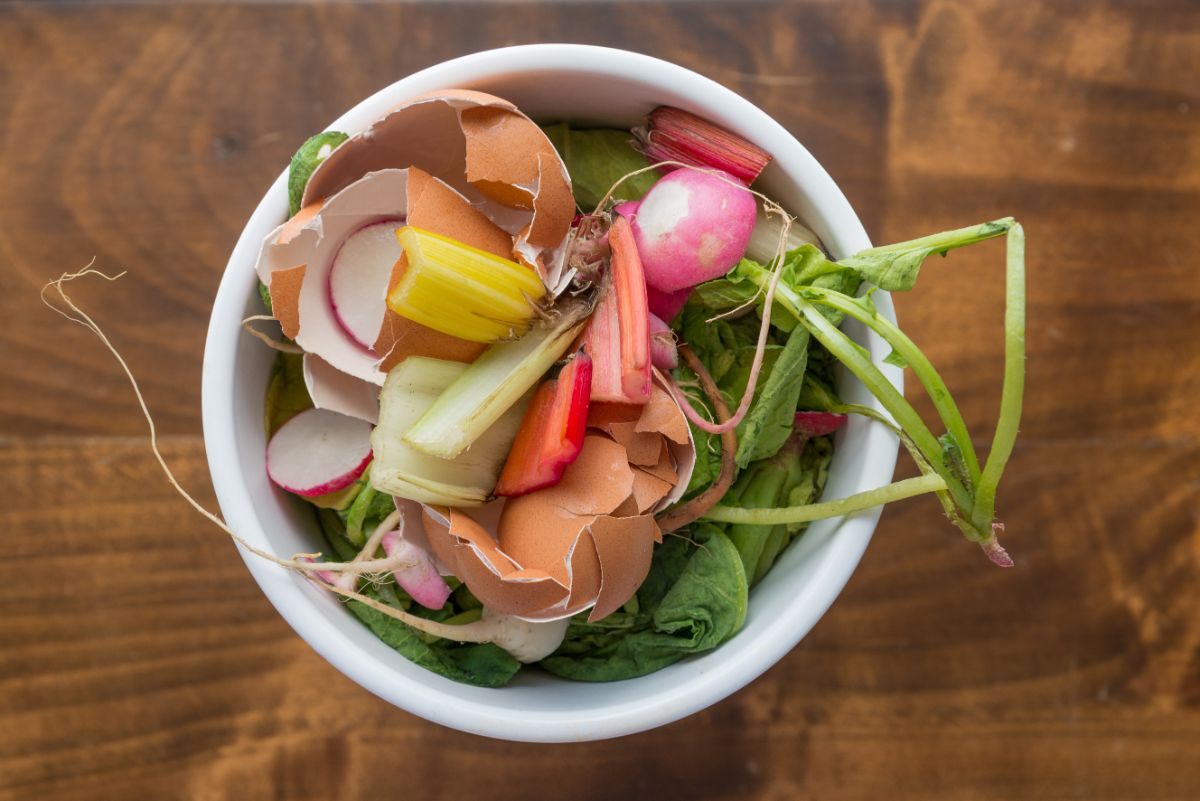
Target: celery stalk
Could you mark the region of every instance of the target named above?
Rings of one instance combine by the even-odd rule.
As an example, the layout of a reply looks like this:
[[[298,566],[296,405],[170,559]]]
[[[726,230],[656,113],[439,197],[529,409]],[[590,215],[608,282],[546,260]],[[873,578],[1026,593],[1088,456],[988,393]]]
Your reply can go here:
[[[538,324],[519,340],[492,345],[453,382],[404,436],[405,442],[424,453],[446,459],[452,459],[463,453],[498,419],[529,391],[566,351],[579,333],[590,310],[590,304],[580,299],[559,304],[560,314],[553,320]]]
[[[516,403],[481,435],[472,449],[453,459],[442,459],[416,450],[403,440],[403,435],[412,425],[468,367],[461,363],[416,356],[410,357],[390,371],[381,393],[380,420],[371,437],[374,460],[371,467],[370,484],[375,490],[420,502],[453,506],[475,506],[484,503],[490,496],[524,413],[524,403]]]

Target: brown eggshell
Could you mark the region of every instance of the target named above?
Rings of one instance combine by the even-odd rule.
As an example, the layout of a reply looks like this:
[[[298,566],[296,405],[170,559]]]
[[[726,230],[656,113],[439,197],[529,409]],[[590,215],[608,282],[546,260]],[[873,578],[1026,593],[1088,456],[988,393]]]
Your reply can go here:
[[[448,182],[460,191],[467,187],[462,167],[465,157],[465,144],[458,118],[458,110],[451,104],[436,98],[425,98],[401,106],[344,142],[316,167],[305,188],[303,205],[331,196],[371,172],[389,168],[404,168],[415,166]]]
[[[652,475],[673,485],[674,485],[678,477],[675,467],[675,461],[671,452],[671,447],[663,437],[660,441],[660,455],[656,463],[650,466],[643,466],[639,468]]]
[[[276,270],[270,274],[269,293],[271,298],[273,315],[280,323],[283,334],[290,339],[295,339],[300,333],[300,298],[307,267],[304,263],[293,267]]]
[[[532,210],[534,197],[533,188],[537,186],[539,178],[539,155],[552,146],[538,127],[527,118],[508,109],[482,106],[461,111],[460,119],[466,146],[465,167],[467,180],[486,196],[504,205]]]
[[[541,568],[568,585],[568,569],[564,559],[581,533],[593,519],[595,515],[578,515],[556,505],[537,492],[508,499],[497,527],[497,538],[500,548],[518,564]]]
[[[279,232],[277,240],[278,244],[286,244],[296,237],[302,228],[318,214],[323,205],[323,200],[318,200],[302,208],[285,223]]]
[[[272,273],[302,263],[307,265],[306,278],[301,284],[298,302],[298,331],[294,339],[306,352],[315,353],[335,368],[363,380],[382,385],[386,375],[378,369],[378,357],[353,339],[342,327],[329,299],[329,277],[335,257],[347,237],[367,224],[404,217],[406,207],[407,173],[403,170],[384,170],[369,174],[325,201],[317,215],[309,220],[285,242],[278,241],[285,226],[280,226],[265,239],[254,268],[259,278],[270,286]],[[386,309],[384,296],[386,285],[382,277],[378,280],[377,319],[381,320]]]
[[[645,579],[650,568],[654,542],[661,541],[661,532],[651,516],[642,515],[628,518],[598,517],[589,529],[601,567],[601,586],[588,621],[600,620],[623,606],[635,593]]]
[[[673,486],[673,482],[664,480],[636,466],[633,470],[634,476],[634,482],[633,497],[636,502],[636,514],[644,513],[652,508],[668,494]]]
[[[643,411],[634,429],[639,432],[656,432],[679,444],[686,444],[690,442],[690,432],[686,418],[672,395],[658,381],[652,384],[650,400],[643,406]],[[661,375],[655,376],[661,381]]]
[[[558,246],[567,235],[576,211],[571,185],[561,161],[550,144],[550,153],[543,151],[538,154],[539,178],[538,190],[533,204],[535,212],[527,238],[530,243],[540,248],[553,248]]]
[[[603,434],[590,433],[585,436],[583,446],[577,459],[568,467],[559,483],[545,489],[527,494],[525,503],[540,503],[548,514],[551,509],[578,515],[609,514],[633,493],[633,475],[624,448]]]
[[[566,599],[569,590],[543,571],[523,569],[500,551],[491,535],[468,515],[458,510],[427,507],[423,515],[426,536],[435,555],[441,563],[469,586],[472,592],[485,606],[502,613],[523,616],[560,604]]]
[[[600,401],[594,401],[589,404],[588,412],[587,427],[599,429],[611,434],[610,425],[616,422],[636,423],[642,411],[642,407],[632,404],[624,404]]]
[[[382,169],[417,167],[446,182],[504,230],[519,233],[506,255],[537,269],[555,295],[565,287],[562,246],[575,211],[568,173],[552,144],[538,126],[501,98],[468,90],[444,90],[412,99],[341,144],[314,171],[305,190],[305,204],[336,193],[369,172]]]
[[[609,424],[608,429],[611,436],[626,449],[629,462],[634,465],[646,466],[655,465],[660,457],[663,437],[656,432],[640,432],[636,430],[637,423],[614,422]]]

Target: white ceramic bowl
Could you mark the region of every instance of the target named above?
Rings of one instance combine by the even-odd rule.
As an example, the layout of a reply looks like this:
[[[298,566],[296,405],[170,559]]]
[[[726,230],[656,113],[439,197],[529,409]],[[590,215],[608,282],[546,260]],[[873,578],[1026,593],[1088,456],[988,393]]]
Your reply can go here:
[[[832,603],[859,562],[880,514],[876,510],[814,524],[752,593],[745,629],[715,651],[688,659],[646,677],[605,684],[574,683],[529,668],[505,689],[483,689],[455,683],[415,666],[380,641],[333,598],[281,568],[243,552],[246,563],[265,594],[299,635],[344,674],[380,697],[416,715],[463,731],[512,740],[562,742],[616,737],[672,722],[717,702],[758,677],[798,643]],[[727,88],[682,67],[639,54],[591,46],[547,44],[515,47],[477,53],[434,66],[402,79],[366,99],[327,126],[330,130],[358,131],[407,97],[452,86],[480,89],[507,98],[535,119],[629,127],[657,105],[668,104],[691,110],[753,140],[775,156],[760,186],[814,229],[836,257],[870,246],[866,233],[841,191],[808,151],[768,115]],[[320,549],[322,541],[309,507],[271,486],[264,469],[263,397],[273,353],[242,332],[238,322],[258,309],[253,263],[262,239],[287,215],[286,172],[270,187],[244,229],[227,266],[213,308],[203,365],[203,419],[206,448],[216,494],[228,524],[249,542],[283,556]],[[879,425],[854,418],[838,437],[825,497],[837,498],[887,483],[892,477],[898,449],[896,438]],[[845,330],[866,347],[895,385],[900,386],[901,371],[882,363],[887,345],[860,327],[847,325]],[[849,402],[875,404],[865,387],[842,375],[838,389]],[[876,307],[892,317],[890,298],[877,292]]]

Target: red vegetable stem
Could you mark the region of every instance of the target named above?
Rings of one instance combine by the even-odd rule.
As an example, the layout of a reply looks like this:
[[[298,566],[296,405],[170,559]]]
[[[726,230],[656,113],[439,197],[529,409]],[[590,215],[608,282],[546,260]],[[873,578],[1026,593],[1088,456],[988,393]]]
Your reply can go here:
[[[583,445],[593,374],[593,361],[586,353],[577,353],[560,372],[558,378],[545,381],[538,388],[522,421],[494,492],[498,496],[516,496],[554,485],[560,481],[568,466],[578,457]]]
[[[643,153],[653,162],[676,161],[700,167],[720,169],[733,175],[748,185],[754,181],[770,161],[770,155],[745,139],[698,116],[674,107],[660,106],[651,113],[645,131],[640,133]]]

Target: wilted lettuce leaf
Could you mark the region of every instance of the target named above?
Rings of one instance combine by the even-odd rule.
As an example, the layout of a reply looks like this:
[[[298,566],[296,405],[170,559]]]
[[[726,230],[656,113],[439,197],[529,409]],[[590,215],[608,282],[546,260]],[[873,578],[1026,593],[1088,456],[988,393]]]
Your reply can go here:
[[[625,175],[648,166],[650,162],[632,146],[632,136],[629,131],[612,129],[575,129],[561,123],[547,126],[543,129],[563,159],[571,179],[576,202],[584,212],[592,212],[613,185]],[[613,198],[618,201],[640,200],[660,176],[655,172],[651,171],[627,179],[614,191]]]

